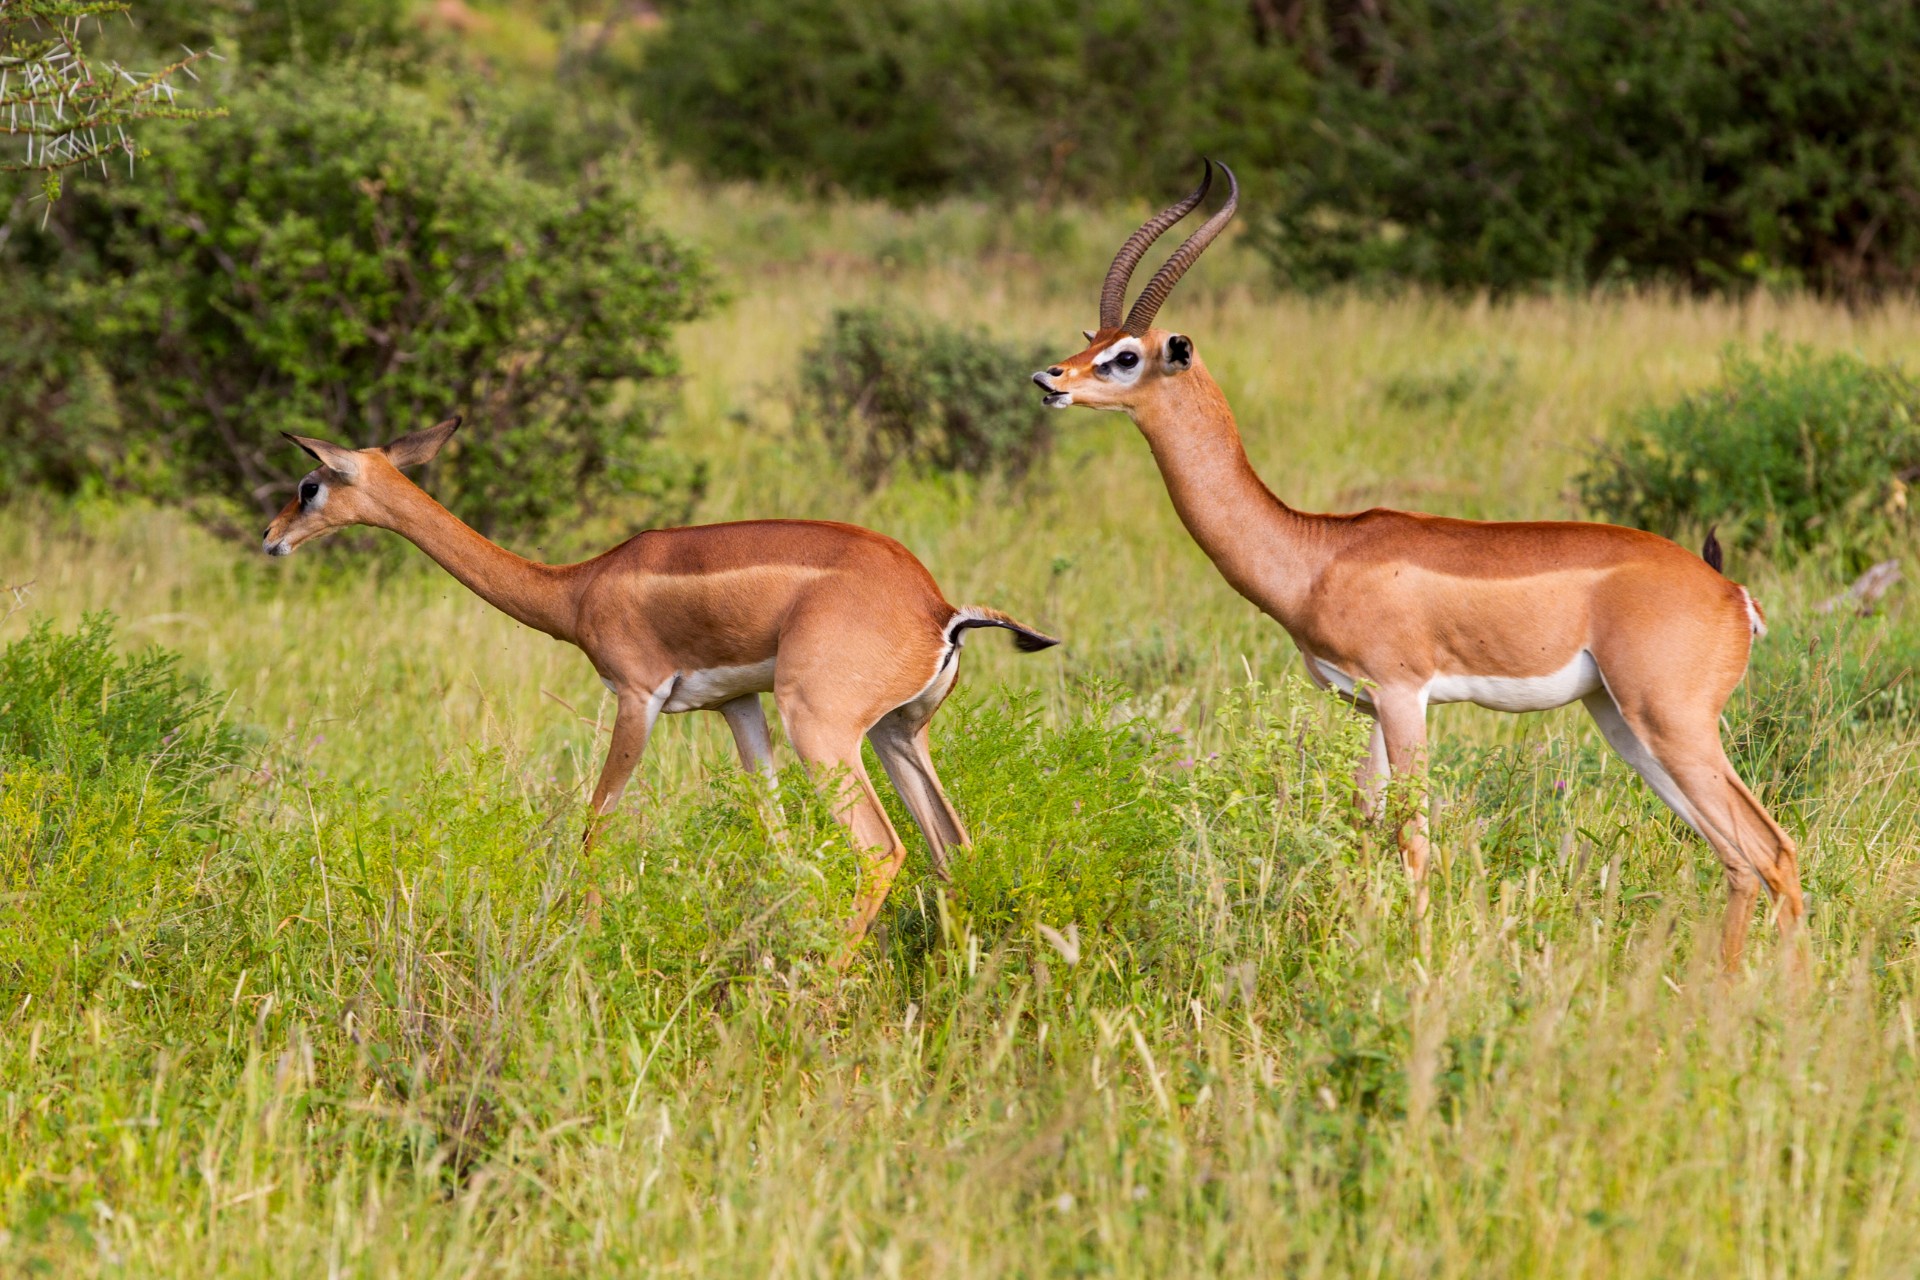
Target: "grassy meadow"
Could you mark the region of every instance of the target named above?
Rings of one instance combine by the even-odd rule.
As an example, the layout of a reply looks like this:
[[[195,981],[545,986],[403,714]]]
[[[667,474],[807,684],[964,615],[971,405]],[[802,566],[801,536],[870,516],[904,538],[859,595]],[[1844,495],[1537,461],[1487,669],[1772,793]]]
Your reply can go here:
[[[684,380],[668,443],[711,467],[700,520],[776,514],[851,519],[901,538],[959,603],[995,604],[1067,641],[1029,657],[987,632],[967,647],[960,691],[935,723],[935,757],[977,843],[943,893],[914,848],[877,942],[843,979],[823,963],[853,888],[853,856],[801,785],[784,788],[796,841],[768,842],[718,716],[665,718],[592,870],[610,890],[602,928],[580,927],[578,833],[612,709],[584,657],[496,614],[413,552],[367,561],[319,545],[276,563],[167,509],[104,504],[0,509],[0,585],[28,583],[0,644],[110,610],[122,648],[163,645],[205,686],[238,745],[195,739],[176,792],[144,761],[87,790],[50,773],[7,775],[0,843],[8,867],[0,955],[0,1268],[69,1274],[466,1276],[547,1274],[1901,1276],[1920,1258],[1920,789],[1911,680],[1920,623],[1900,593],[1873,619],[1815,611],[1846,579],[1818,559],[1789,568],[1729,554],[1773,621],[1725,727],[1737,761],[1802,845],[1814,961],[1796,982],[1762,921],[1742,976],[1716,975],[1722,884],[1714,859],[1608,751],[1578,708],[1528,718],[1437,708],[1434,905],[1423,945],[1390,843],[1353,820],[1348,775],[1364,732],[1353,714],[1307,690],[1290,642],[1220,581],[1173,516],[1145,446],[1120,415],[1061,414],[1053,458],[1024,483],[904,479],[869,495],[840,475],[786,409],[799,358],[836,304],[887,299],[1071,354],[1132,210],[992,216],[960,203],[909,214],[671,181],[653,197],[663,224],[705,246],[731,300],[680,336]],[[1189,332],[1236,407],[1254,464],[1282,498],[1316,510],[1387,504],[1482,517],[1575,516],[1569,481],[1620,412],[1709,382],[1726,344],[1782,340],[1908,360],[1920,351],[1920,306],[1851,311],[1796,297],[1729,302],[1630,294],[1488,302],[1275,295],[1251,252],[1226,242],[1177,290],[1160,323]],[[627,532],[617,509],[531,553],[554,559],[591,553]],[[0,700],[74,696],[21,682]]]

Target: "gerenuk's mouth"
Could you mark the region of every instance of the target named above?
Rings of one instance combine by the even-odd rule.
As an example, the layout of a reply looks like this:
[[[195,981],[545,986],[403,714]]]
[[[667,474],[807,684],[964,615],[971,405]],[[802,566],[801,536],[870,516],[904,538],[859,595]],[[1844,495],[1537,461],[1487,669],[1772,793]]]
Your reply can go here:
[[[1032,377],[1033,382],[1043,390],[1043,404],[1050,408],[1061,408],[1072,404],[1071,393],[1054,390],[1048,380],[1050,375],[1045,372],[1037,372]]]

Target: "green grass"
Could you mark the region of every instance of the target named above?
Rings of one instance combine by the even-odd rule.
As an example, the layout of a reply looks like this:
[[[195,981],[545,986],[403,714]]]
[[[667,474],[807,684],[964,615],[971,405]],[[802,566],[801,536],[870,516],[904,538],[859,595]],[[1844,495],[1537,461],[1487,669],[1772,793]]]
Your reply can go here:
[[[1729,551],[1776,623],[1729,714],[1729,743],[1804,847],[1814,962],[1805,985],[1787,980],[1764,928],[1742,977],[1713,971],[1722,889],[1711,857],[1571,712],[1515,719],[1456,707],[1436,712],[1436,885],[1424,952],[1391,848],[1349,816],[1354,718],[1304,689],[1287,640],[1220,582],[1173,517],[1144,446],[1117,416],[1073,415],[1052,461],[1027,483],[912,481],[868,495],[790,428],[794,363],[836,305],[892,298],[1070,353],[1129,211],[994,226],[985,210],[793,206],[750,189],[659,191],[661,217],[709,244],[735,300],[683,335],[687,379],[673,443],[710,461],[705,519],[773,513],[851,518],[902,537],[957,601],[995,604],[1069,639],[1064,651],[1022,658],[991,639],[968,646],[961,696],[936,721],[935,754],[978,842],[942,895],[916,848],[878,944],[844,981],[822,964],[852,888],[852,856],[802,786],[786,787],[792,847],[768,845],[717,717],[668,718],[593,870],[611,891],[602,930],[579,929],[577,831],[610,710],[588,665],[409,559],[379,571],[318,546],[282,563],[207,536],[171,510],[118,507],[0,511],[0,580],[35,584],[0,643],[109,608],[127,648],[158,642],[220,695],[205,712],[248,733],[206,736],[242,763],[186,800],[126,737],[82,786],[55,765],[9,766],[1,797],[0,1268],[86,1274],[1440,1275],[1907,1275],[1920,1248],[1920,873],[1911,680],[1920,631],[1899,597],[1875,620],[1815,614],[1840,583]],[[1709,382],[1724,344],[1768,335],[1881,359],[1915,351],[1920,308],[1846,312],[1795,299],[1730,304],[1634,296],[1484,304],[1272,296],[1244,251],[1219,247],[1165,312],[1198,343],[1237,407],[1256,467],[1289,500],[1320,509],[1383,502],[1471,516],[1564,516],[1588,444],[1624,408]],[[623,519],[613,511],[535,551],[559,558],[610,543]],[[79,741],[112,684],[53,704]],[[1072,964],[1038,926],[1079,939]]]

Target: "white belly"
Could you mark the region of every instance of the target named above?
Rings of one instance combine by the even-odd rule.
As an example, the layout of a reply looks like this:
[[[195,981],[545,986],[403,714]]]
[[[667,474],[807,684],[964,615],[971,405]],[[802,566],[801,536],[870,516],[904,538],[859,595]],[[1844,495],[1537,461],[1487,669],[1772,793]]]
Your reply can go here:
[[[1562,669],[1545,675],[1526,677],[1436,674],[1422,691],[1426,704],[1469,702],[1494,710],[1516,713],[1552,709],[1580,699],[1602,688],[1599,668],[1589,653],[1583,649]],[[1323,659],[1312,658],[1309,663],[1323,686],[1331,686],[1361,702],[1372,702],[1364,686],[1356,690],[1355,678]]]
[[[1480,675],[1435,675],[1426,689],[1428,703],[1469,702],[1495,710],[1517,712],[1545,710],[1566,705],[1600,689],[1602,685],[1599,669],[1589,653],[1582,649],[1568,664],[1556,672],[1534,677],[1511,677]]]
[[[770,658],[759,663],[715,668],[679,673],[661,709],[662,713],[674,713],[715,708],[744,694],[772,691],[774,684],[775,660]]]

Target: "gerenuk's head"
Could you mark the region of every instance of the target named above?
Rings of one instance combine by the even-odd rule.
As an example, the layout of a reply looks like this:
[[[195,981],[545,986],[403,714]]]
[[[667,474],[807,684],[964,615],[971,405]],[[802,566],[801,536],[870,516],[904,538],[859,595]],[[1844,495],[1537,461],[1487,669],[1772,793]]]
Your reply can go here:
[[[1121,410],[1131,409],[1162,380],[1181,377],[1195,366],[1195,347],[1189,336],[1152,327],[1155,315],[1177,282],[1231,219],[1237,207],[1237,182],[1227,165],[1218,166],[1227,179],[1229,191],[1227,202],[1180,246],[1155,274],[1122,319],[1125,295],[1134,269],[1155,240],[1204,201],[1212,182],[1213,162],[1207,161],[1202,183],[1193,192],[1147,221],[1126,241],[1112,263],[1101,291],[1099,328],[1083,331],[1089,345],[1082,351],[1032,375],[1048,407],[1063,408],[1072,405]]]
[[[292,501],[276,516],[263,534],[263,551],[270,556],[285,556],[309,539],[352,525],[385,526],[387,504],[398,486],[412,487],[399,469],[429,462],[459,427],[459,417],[407,435],[384,446],[351,449],[313,438],[287,435],[288,439],[321,464],[302,478]]]

